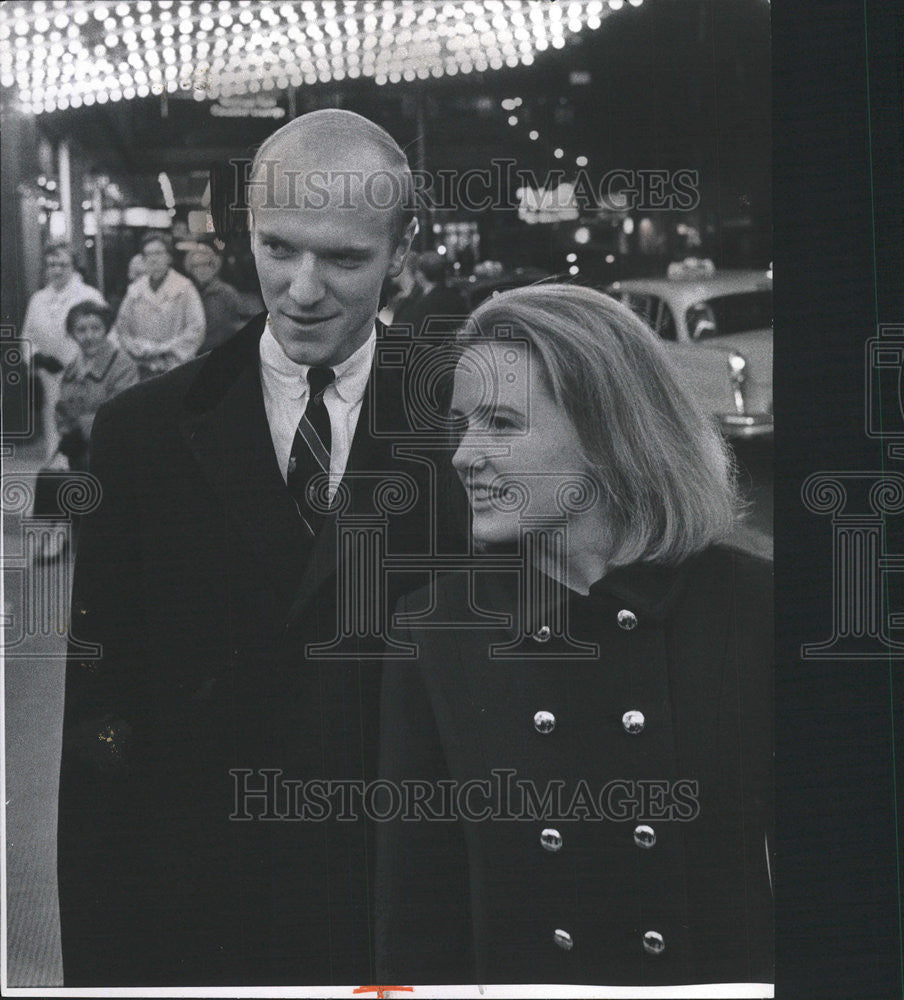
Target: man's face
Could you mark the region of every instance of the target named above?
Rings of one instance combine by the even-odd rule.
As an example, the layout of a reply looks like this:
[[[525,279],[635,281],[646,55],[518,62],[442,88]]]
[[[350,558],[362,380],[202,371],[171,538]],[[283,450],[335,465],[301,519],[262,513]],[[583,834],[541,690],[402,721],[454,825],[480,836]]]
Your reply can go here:
[[[252,202],[253,219],[252,246],[263,298],[270,315],[271,331],[289,358],[299,364],[334,365],[346,359],[366,341],[373,327],[383,280],[400,272],[414,231],[410,229],[399,239],[395,225],[395,209],[372,204],[362,185],[355,185],[351,191],[331,187],[329,197],[304,199],[304,178],[298,178],[293,204],[287,204],[285,183],[276,184],[274,202],[281,207],[269,207],[262,195]],[[280,169],[304,171],[304,166],[285,160]],[[345,166],[337,163],[334,170],[341,171]]]
[[[45,260],[46,275],[50,285],[57,290],[63,289],[73,273],[73,266],[71,258],[64,252],[48,254]]]
[[[187,272],[201,290],[205,289],[218,273],[220,266],[219,258],[208,248],[191,251],[186,257],[185,266]]]

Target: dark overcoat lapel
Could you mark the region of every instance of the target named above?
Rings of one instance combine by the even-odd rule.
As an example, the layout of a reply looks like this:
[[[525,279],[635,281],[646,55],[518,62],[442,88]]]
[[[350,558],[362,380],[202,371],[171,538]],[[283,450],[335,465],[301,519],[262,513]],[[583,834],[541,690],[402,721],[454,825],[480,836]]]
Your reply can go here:
[[[264,405],[259,368],[258,346],[263,327],[263,317],[258,317],[222,348],[210,356],[186,396],[180,420],[181,435],[209,483],[243,527],[252,548],[277,579],[297,579],[310,546],[299,529],[299,516],[278,467]]]
[[[278,579],[297,579],[297,589],[291,600],[287,623],[290,627],[299,620],[316,591],[330,584],[337,570],[337,515],[327,516],[315,540],[308,539],[299,529],[298,513],[279,470],[264,407],[259,368],[258,346],[263,327],[263,317],[256,318],[216,354],[211,355],[187,395],[179,429],[211,485],[240,520],[252,546]],[[389,525],[394,546],[404,551],[416,543],[411,535],[426,524],[429,483],[420,463],[400,463],[393,453],[392,427],[402,431],[406,426],[401,380],[392,372],[378,367],[375,360],[364,396],[343,479],[350,499],[342,514],[374,514],[374,493],[379,477],[390,477],[401,468],[415,482],[420,501],[415,519],[394,518]],[[380,407],[379,432],[372,426],[375,400]]]

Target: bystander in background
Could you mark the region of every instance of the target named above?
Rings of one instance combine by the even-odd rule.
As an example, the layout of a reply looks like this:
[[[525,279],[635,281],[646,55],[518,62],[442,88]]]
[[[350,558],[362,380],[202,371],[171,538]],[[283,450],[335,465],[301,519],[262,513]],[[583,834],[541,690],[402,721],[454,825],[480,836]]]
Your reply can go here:
[[[112,313],[103,302],[83,301],[70,309],[65,319],[65,329],[76,353],[63,372],[54,416],[58,446],[50,461],[38,474],[35,490],[34,516],[66,520],[57,502],[60,489],[60,473],[67,471],[88,471],[89,445],[95,415],[101,405],[138,380],[137,368],[128,355],[108,337],[113,321]],[[65,550],[65,534],[56,532],[42,535],[43,546],[35,556],[40,561],[53,561]]]
[[[165,234],[150,234],[141,241],[146,273],[129,285],[116,320],[117,335],[121,345],[135,362],[142,380],[170,369],[194,357],[204,338],[206,324],[204,310],[198,293],[191,281],[172,268],[173,254],[171,242]]]
[[[418,257],[415,275],[415,285],[396,307],[392,322],[393,327],[410,326],[414,337],[430,334],[441,334],[453,332],[462,325],[469,312],[466,301],[460,292],[448,285],[446,279],[446,263],[443,255],[429,250]]]
[[[33,361],[42,387],[42,402],[41,413],[46,459],[50,459],[57,450],[58,440],[54,412],[59,393],[63,370],[78,354],[78,347],[66,334],[66,318],[70,309],[80,302],[89,301],[104,303],[103,295],[95,288],[86,284],[75,269],[73,250],[67,243],[49,243],[43,253],[46,284],[30,298],[23,323],[22,339],[31,343]]]
[[[206,335],[197,353],[206,353],[223,343],[243,326],[246,322],[264,308],[259,299],[243,295],[220,277],[222,257],[213,246],[205,242],[199,242],[185,256],[185,267],[189,276],[194,282],[201,297],[206,323]]]

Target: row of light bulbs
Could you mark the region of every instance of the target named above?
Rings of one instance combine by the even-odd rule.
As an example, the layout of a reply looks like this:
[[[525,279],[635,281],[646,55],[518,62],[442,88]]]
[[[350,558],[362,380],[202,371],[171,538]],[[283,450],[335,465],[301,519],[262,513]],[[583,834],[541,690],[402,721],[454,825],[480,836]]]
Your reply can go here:
[[[68,3],[59,1],[0,7],[0,86],[16,89],[19,106],[31,114],[184,90],[201,100],[363,77],[385,84],[531,64],[538,52],[566,46],[569,35],[598,28],[607,12],[624,6],[626,0],[573,0],[569,3],[535,3],[530,0],[471,0],[461,3],[421,0],[270,3],[224,0],[214,3],[177,3],[166,0],[141,0],[137,3]],[[627,0],[638,7],[643,0]]]

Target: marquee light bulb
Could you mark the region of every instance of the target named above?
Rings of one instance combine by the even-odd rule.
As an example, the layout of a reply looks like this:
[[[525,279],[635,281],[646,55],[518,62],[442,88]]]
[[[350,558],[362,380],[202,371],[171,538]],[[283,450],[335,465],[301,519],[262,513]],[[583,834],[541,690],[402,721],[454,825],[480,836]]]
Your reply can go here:
[[[149,85],[138,73],[163,64],[168,72],[158,80],[190,89],[197,84],[198,62],[205,62],[205,91],[209,94],[221,86],[232,94],[257,93],[264,87],[278,89],[364,76],[383,84],[532,65],[538,52],[564,48],[567,37],[596,27],[611,9],[625,6],[624,0],[571,0],[549,4],[497,0],[431,3],[420,0],[338,0],[250,4],[233,0],[101,2],[94,6],[37,0],[29,7],[19,4],[19,22],[0,16],[0,41],[16,40],[0,58],[0,72],[14,78],[12,52],[21,52],[25,61],[14,65],[25,74],[12,82],[19,90],[19,103],[41,110],[50,103],[57,110],[60,97],[49,92],[51,80],[64,80],[70,105],[75,83],[93,87],[108,100],[140,98],[139,87]],[[103,46],[83,26],[102,24]],[[209,65],[209,37],[219,63]],[[71,67],[94,63],[89,74]],[[127,79],[118,76],[120,63],[130,71]],[[121,95],[114,99],[111,77]],[[47,39],[59,47],[46,48]],[[108,55],[111,67],[101,65]]]

